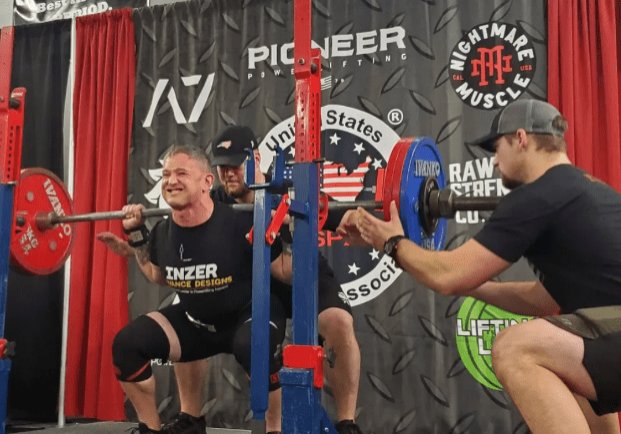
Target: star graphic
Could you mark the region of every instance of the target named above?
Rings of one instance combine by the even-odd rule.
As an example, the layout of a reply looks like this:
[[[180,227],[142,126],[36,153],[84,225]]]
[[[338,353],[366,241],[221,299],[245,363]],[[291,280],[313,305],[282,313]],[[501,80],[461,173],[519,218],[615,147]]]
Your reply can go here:
[[[360,270],[360,268],[355,265],[357,264],[353,263],[353,265],[348,265],[349,269],[349,274],[352,274],[357,275],[358,270]]]
[[[341,139],[335,132],[334,135],[329,137],[330,139],[330,144],[338,145],[339,140],[341,140]]]
[[[374,159],[374,163],[373,161],[372,165],[376,170],[382,167],[382,161],[377,159]]]
[[[295,146],[289,146],[288,150],[289,154],[293,157],[295,157]]]
[[[369,254],[372,258],[374,260],[379,260],[379,251],[378,251],[375,249],[373,249]]]
[[[357,152],[360,156],[364,149],[362,141],[361,143],[359,143],[355,144],[355,147],[353,152]]]

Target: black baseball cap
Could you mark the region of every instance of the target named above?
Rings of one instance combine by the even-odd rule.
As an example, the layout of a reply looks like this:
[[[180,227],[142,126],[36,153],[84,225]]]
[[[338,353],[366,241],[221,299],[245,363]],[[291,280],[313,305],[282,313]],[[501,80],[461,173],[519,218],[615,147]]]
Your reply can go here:
[[[527,133],[542,134],[550,134],[563,137],[564,131],[553,126],[553,121],[556,117],[562,115],[555,107],[544,101],[532,99],[521,99],[513,102],[504,107],[496,116],[492,123],[490,133],[468,144],[478,146],[494,154],[495,150],[493,144],[502,135],[515,133],[519,129],[524,129]]]
[[[249,155],[247,149],[256,149],[258,145],[256,138],[252,130],[246,126],[239,126],[233,125],[225,128],[218,133],[212,144],[212,166],[241,166]]]

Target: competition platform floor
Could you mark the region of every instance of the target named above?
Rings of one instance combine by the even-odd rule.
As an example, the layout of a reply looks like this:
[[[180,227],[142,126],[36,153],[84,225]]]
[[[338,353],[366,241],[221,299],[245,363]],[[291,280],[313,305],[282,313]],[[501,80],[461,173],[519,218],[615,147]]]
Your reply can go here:
[[[5,431],[7,434],[14,433],[69,434],[127,434],[131,428],[137,427],[137,423],[121,422],[115,422],[83,421],[73,422],[68,420],[62,428],[59,428],[57,424],[49,423],[29,423],[7,422]],[[242,430],[218,428],[208,428],[206,430],[206,434],[251,434],[250,430]]]
[[[27,424],[23,424],[8,422],[5,430],[7,434],[12,433],[30,433],[53,434],[84,434],[89,433],[98,434],[109,433],[113,434],[128,433],[129,428],[137,427],[137,423],[117,422],[93,422],[81,421],[75,424],[68,420],[63,427],[59,429],[58,424],[49,423]]]

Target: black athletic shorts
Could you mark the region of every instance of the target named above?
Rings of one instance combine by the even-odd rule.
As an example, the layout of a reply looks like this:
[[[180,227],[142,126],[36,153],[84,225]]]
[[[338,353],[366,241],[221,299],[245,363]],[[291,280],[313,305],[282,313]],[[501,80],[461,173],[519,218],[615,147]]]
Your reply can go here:
[[[346,311],[351,315],[351,306],[347,297],[343,291],[331,268],[325,260],[320,260],[318,268],[318,314],[329,308],[335,307]],[[270,282],[271,293],[280,299],[284,307],[287,318],[292,318],[292,287],[282,282],[272,278]]]
[[[158,311],[168,319],[179,339],[181,350],[180,362],[188,362],[207,358],[214,355],[224,353],[234,354],[237,360],[250,376],[251,311],[250,303],[236,315],[232,315],[230,319],[224,322],[209,324],[197,320],[189,316],[180,304],[168,306]],[[270,360],[270,375],[277,373],[282,366],[279,350],[285,336],[286,320],[282,303],[275,297],[271,297],[270,338],[270,355],[274,355]]]
[[[617,412],[621,411],[621,331],[601,336],[595,339],[584,339],[585,351],[583,363],[595,386],[598,400],[590,402],[592,407],[596,414],[600,415]]]
[[[621,306],[608,306],[595,308],[581,309],[572,314],[554,316],[544,318],[554,324],[583,338],[584,344],[584,354],[583,363],[593,382],[598,397],[597,401],[589,401],[597,416],[621,411]]]

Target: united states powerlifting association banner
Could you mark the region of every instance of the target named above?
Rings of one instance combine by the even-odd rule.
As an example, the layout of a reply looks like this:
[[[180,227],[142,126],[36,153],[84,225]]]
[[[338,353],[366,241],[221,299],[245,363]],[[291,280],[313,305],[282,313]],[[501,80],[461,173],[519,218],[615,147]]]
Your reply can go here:
[[[520,97],[546,99],[547,45],[544,2],[483,0],[457,3],[447,0],[411,2],[343,1],[313,0],[313,44],[322,50],[322,151],[328,169],[339,178],[357,178],[347,191],[340,182],[323,186],[334,201],[373,199],[378,168],[385,168],[393,146],[402,137],[428,137],[437,143],[443,162],[448,186],[459,194],[494,196],[506,193],[493,169],[492,156],[464,144],[485,133],[499,108]],[[282,146],[289,157],[293,152],[294,77],[293,72],[293,1],[234,2],[202,0],[136,10],[137,72],[135,115],[130,171],[131,200],[152,207],[165,206],[160,193],[162,156],[172,144],[192,143],[207,151],[216,132],[227,124],[249,125],[259,137],[263,171],[268,169],[275,145]],[[348,246],[332,232],[321,232],[318,240],[351,302],[362,361],[357,419],[364,432],[406,431],[524,433],[528,430],[504,391],[495,384],[488,353],[496,332],[521,320],[463,298],[439,296],[401,272],[379,251]],[[231,355],[212,358],[203,410],[210,426],[249,427],[249,384]],[[134,266],[129,279],[132,317],[174,302],[173,290],[150,286]],[[164,421],[179,411],[171,366],[153,360],[158,386],[158,405]],[[480,227],[489,213],[463,212],[448,223],[446,249],[465,243]],[[532,279],[532,273],[522,261],[500,277],[504,280]],[[330,416],[336,418],[329,383],[323,397]]]
[[[43,22],[61,19],[65,19],[105,12],[110,10],[128,7],[133,8],[142,7],[147,5],[147,0],[15,0],[14,5],[14,25],[18,25]]]

